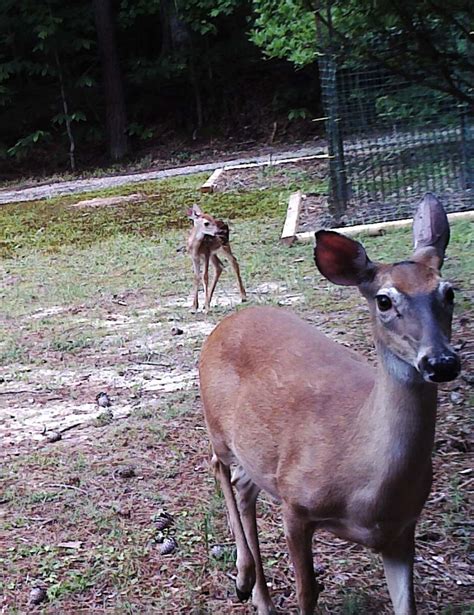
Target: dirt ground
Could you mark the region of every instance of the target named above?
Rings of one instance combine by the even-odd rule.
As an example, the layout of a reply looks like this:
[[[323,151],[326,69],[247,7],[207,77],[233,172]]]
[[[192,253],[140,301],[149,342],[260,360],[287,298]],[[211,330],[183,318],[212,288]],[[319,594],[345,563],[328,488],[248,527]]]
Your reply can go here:
[[[220,319],[240,306],[229,267],[216,290],[216,302],[210,314],[189,313],[191,274],[187,255],[176,251],[182,238],[172,235],[159,239],[114,238],[100,246],[6,260],[1,271],[3,299],[0,392],[0,440],[3,444],[0,471],[0,613],[130,613],[251,614],[252,606],[239,603],[234,593],[235,553],[220,492],[216,489],[209,465],[209,447],[201,412],[196,367],[202,342]],[[454,233],[446,274],[456,278],[459,298],[453,338],[464,359],[464,377],[441,387],[439,421],[434,454],[435,485],[418,527],[415,580],[421,615],[470,613],[473,580],[470,556],[469,494],[473,485],[467,412],[472,381],[468,368],[472,357],[472,307],[467,287],[473,272],[463,270],[461,233]],[[239,257],[251,304],[271,304],[290,308],[340,342],[359,349],[370,361],[374,359],[366,309],[356,293],[316,280],[310,246],[281,247],[278,242],[281,222],[266,223],[265,238],[255,242],[255,222],[237,223],[234,250]],[[320,614],[388,615],[391,610],[379,556],[321,532],[314,539],[315,568],[325,586],[319,603]],[[296,613],[295,586],[277,506],[264,496],[259,511],[262,550],[269,586],[281,613]],[[372,253],[399,256],[401,236],[368,240]],[[100,406],[96,399],[101,392],[110,396],[110,406]]]

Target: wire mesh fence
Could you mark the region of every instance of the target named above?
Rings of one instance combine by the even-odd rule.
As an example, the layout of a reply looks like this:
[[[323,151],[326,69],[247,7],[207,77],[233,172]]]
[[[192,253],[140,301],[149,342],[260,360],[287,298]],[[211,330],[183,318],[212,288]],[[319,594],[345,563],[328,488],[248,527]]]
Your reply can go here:
[[[432,191],[438,195],[448,211],[472,210],[474,203],[474,119],[467,109],[449,96],[410,82],[375,67],[367,67],[357,70],[338,67],[336,60],[328,54],[320,59],[320,68],[330,163],[329,215],[326,224],[347,225],[387,221],[411,216],[416,204],[425,192]]]

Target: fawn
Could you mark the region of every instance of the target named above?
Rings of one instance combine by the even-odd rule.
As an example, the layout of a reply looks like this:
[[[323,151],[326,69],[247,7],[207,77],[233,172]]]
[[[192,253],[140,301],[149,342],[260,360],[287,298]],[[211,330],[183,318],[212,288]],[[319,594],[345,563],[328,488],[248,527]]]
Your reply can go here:
[[[295,315],[274,307],[250,307],[225,318],[205,341],[200,360],[200,386],[205,418],[213,450],[212,464],[222,487],[237,548],[237,594],[242,600],[251,596],[259,615],[276,613],[265,580],[259,548],[256,520],[256,498],[262,488],[281,503],[286,538],[295,573],[298,605],[302,615],[313,614],[321,588],[313,572],[312,537],[316,529],[325,529],[345,539],[381,552],[389,591],[396,615],[414,615],[416,611],[413,584],[414,541],[415,525],[429,493],[432,480],[431,457],[436,423],[437,383],[454,380],[460,372],[460,360],[450,343],[454,293],[450,283],[442,279],[439,273],[449,239],[449,224],[443,208],[434,195],[426,194],[414,217],[414,250],[411,259],[389,265],[371,262],[360,243],[333,231],[316,232],[315,262],[322,275],[335,284],[356,286],[369,305],[378,360],[376,369],[366,363],[359,355],[334,342]]]
[[[195,312],[198,308],[198,297],[201,275],[201,262],[203,266],[203,272],[202,277],[205,295],[205,311],[209,310],[214,291],[224,267],[222,262],[217,255],[218,252],[229,260],[237,278],[242,302],[246,301],[247,297],[240,273],[239,265],[231,249],[229,241],[229,228],[226,223],[202,212],[198,205],[194,204],[188,211],[187,215],[193,222],[193,228],[189,236],[187,244],[188,251],[192,259],[194,275],[194,291],[192,308]],[[214,278],[209,289],[209,261],[214,267]]]

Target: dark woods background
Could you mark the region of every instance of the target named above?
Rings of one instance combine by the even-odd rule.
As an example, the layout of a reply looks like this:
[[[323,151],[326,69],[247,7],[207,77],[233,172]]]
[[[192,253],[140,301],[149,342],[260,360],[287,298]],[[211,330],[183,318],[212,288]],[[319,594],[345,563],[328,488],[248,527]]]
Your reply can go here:
[[[318,10],[324,22],[330,18],[337,45],[333,52],[345,57],[347,63],[361,60],[380,63],[388,70],[403,72],[404,76],[472,103],[472,77],[474,65],[472,50],[474,8],[463,0],[433,1],[352,0],[315,3],[293,0],[0,0],[0,148],[1,180],[24,174],[74,170],[142,157],[150,163],[160,147],[167,158],[186,163],[194,151],[213,142],[242,148],[250,144],[312,137],[323,127],[310,119],[322,116],[317,54],[321,51],[315,19]]]

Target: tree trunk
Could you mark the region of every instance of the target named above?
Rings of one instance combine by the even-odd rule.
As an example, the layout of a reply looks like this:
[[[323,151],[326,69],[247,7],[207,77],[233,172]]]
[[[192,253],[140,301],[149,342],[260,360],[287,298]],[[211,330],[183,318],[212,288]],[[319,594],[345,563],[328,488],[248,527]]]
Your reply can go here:
[[[121,160],[128,153],[128,142],[126,132],[126,112],[123,88],[113,23],[111,0],[93,0],[93,6],[97,33],[98,45],[101,58],[104,91],[106,107],[106,129],[109,155],[114,160]]]

